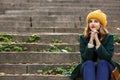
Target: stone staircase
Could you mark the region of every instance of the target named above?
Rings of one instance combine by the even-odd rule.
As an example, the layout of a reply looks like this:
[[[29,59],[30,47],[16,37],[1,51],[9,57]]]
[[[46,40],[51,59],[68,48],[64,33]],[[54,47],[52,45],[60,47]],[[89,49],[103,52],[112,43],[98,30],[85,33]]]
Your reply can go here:
[[[116,35],[120,35],[120,27],[119,29],[120,21],[119,23],[120,17],[120,1],[118,0],[103,0],[105,1],[100,0],[96,1],[97,0],[18,0],[1,0],[0,3],[0,33],[3,34],[11,34],[13,39],[18,40],[20,41],[18,42],[12,42],[12,45],[25,46],[27,49],[27,51],[23,51],[17,52],[16,51],[4,52],[5,51],[0,52],[0,80],[70,80],[68,76],[64,75],[56,74],[57,75],[51,74],[52,75],[44,74],[40,74],[38,71],[44,70],[46,68],[51,69],[63,67],[65,70],[68,67],[77,63],[80,61],[79,44],[79,35],[83,32],[85,24],[85,20],[88,13],[88,12],[93,10],[100,9],[106,13],[108,17],[108,23],[107,27],[110,32],[116,34]],[[44,51],[50,49],[53,45],[57,46],[61,49],[65,49],[65,47],[69,47],[73,50],[69,52],[64,51],[62,52],[52,52]],[[115,54],[113,58],[115,61],[120,62],[120,57],[119,59],[120,53],[120,46],[119,44],[115,44]],[[39,38],[37,42],[30,42],[28,41],[29,37],[34,34],[38,36]],[[3,45],[9,45],[9,43],[3,42],[0,43]]]

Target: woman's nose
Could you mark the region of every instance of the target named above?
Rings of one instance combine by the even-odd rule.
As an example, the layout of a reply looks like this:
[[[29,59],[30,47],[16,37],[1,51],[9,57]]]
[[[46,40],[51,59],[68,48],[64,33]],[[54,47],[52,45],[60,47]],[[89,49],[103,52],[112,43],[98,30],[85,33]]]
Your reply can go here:
[[[92,22],[91,21],[91,25],[94,25],[96,23]]]
[[[91,24],[94,25],[95,23],[93,20]]]

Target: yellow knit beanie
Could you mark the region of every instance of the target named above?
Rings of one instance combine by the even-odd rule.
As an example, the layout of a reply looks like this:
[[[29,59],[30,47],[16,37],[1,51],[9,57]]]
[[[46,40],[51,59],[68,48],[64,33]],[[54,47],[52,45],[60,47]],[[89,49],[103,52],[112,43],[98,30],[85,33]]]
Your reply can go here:
[[[96,10],[94,11],[89,13],[86,19],[87,24],[90,20],[91,19],[96,19],[105,27],[107,25],[106,14],[104,13],[100,10]]]

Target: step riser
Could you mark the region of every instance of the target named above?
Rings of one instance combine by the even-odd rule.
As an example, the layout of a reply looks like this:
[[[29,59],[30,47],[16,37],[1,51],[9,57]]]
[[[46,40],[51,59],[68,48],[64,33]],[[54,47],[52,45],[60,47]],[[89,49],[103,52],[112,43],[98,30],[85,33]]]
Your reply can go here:
[[[69,54],[65,53],[67,54],[63,53],[64,54],[60,53],[62,54],[56,53],[45,53],[47,54],[43,53],[1,53],[0,58],[0,62],[1,64],[6,63],[13,63],[17,64],[22,63],[22,64],[29,63],[36,63],[43,64],[41,63],[52,64],[56,64],[60,63],[58,64],[62,63],[60,64],[67,63],[75,63],[79,62],[80,56],[80,54],[70,53]],[[118,62],[120,62],[119,57],[119,55],[114,55],[116,56],[112,59]]]
[[[19,4],[19,5],[13,4],[12,6],[11,4],[5,4],[5,5],[2,5],[0,7],[2,7],[1,11],[0,11],[1,13],[4,13],[5,10],[31,10],[31,9],[35,9],[40,7],[45,7],[45,5],[44,6],[41,6],[39,5],[37,6],[35,5],[35,6],[34,5],[27,5],[25,4],[24,6],[23,4]],[[120,9],[118,8],[119,7],[119,5],[114,7],[113,5],[116,5],[116,4],[113,4],[113,5],[107,7],[107,6],[94,6],[94,5],[89,5],[87,4],[87,6],[86,5],[83,5],[87,7],[88,6],[88,7],[91,7],[91,8],[101,9],[104,10],[105,8],[109,8],[112,9],[112,10],[109,10],[110,12],[108,12],[108,14],[113,11],[112,10],[120,11],[115,9]],[[61,7],[61,5],[60,6],[52,6],[52,7]],[[71,5],[68,5],[66,7],[71,7]],[[78,4],[77,7],[81,7],[81,5],[80,6]],[[76,5],[72,7],[76,7]],[[51,5],[49,7],[51,7]],[[113,14],[115,14],[114,12]],[[73,3],[72,3],[73,4]],[[96,4],[96,3],[95,4]],[[46,5],[47,6],[47,5]],[[63,6],[63,5],[62,5]],[[112,7],[111,6],[112,6]],[[111,8],[110,7],[111,7]],[[78,10],[77,10],[78,11]],[[106,10],[105,11],[106,11]]]
[[[0,32],[3,33],[9,33],[7,34],[12,33],[82,33],[84,29],[80,28],[69,28],[67,29],[68,28],[63,29],[65,28],[21,28],[17,27],[19,28],[13,27],[9,28],[11,27],[1,27]],[[7,28],[7,29],[6,30],[6,28]],[[117,30],[116,29],[116,31],[117,31]],[[114,32],[115,32],[115,31],[114,30]],[[119,32],[119,31],[118,30],[118,32]]]
[[[26,28],[22,27],[23,28],[17,27],[0,27],[1,28],[0,31],[1,33],[5,33],[9,34],[14,33],[34,33],[32,34],[37,33],[46,33],[44,32],[49,33],[60,32],[64,32],[64,30],[62,31],[59,30],[58,32],[58,28],[56,31],[54,28],[28,28],[30,27]],[[71,30],[71,28],[69,31],[65,32],[65,33],[69,32],[68,33],[72,31],[75,31],[72,33],[76,33],[77,32],[76,28],[75,30]],[[66,29],[65,28],[65,30],[66,30]]]
[[[82,7],[81,5],[80,6],[78,5],[77,7],[76,5],[72,5],[71,7],[70,5],[64,6],[63,8],[62,6],[52,6],[51,4],[49,7],[46,7],[47,5],[46,6],[45,5],[44,6],[31,6],[31,5],[24,5],[22,6],[22,5],[16,6],[16,5],[12,6],[8,4],[8,5],[5,6],[5,5],[0,7],[4,7],[2,8],[3,10],[32,10],[32,9],[37,9],[38,8],[39,9],[39,7],[42,7],[40,8],[42,10],[44,9],[44,7],[49,8],[44,10],[49,10],[50,9],[51,10],[50,7],[54,8],[53,7],[58,7],[58,9],[63,9],[63,10],[66,10],[68,9],[71,8],[71,11],[73,8],[78,8],[76,10],[82,9],[80,7]],[[90,7],[91,9],[99,9],[99,8],[103,10],[111,11],[110,10],[119,10],[119,8],[118,8],[119,6],[113,6],[112,4],[111,6],[94,6],[94,5],[87,5],[87,6],[84,5],[85,7]],[[64,9],[64,7],[69,7],[70,8]],[[57,9],[52,9],[52,10],[57,10]],[[113,7],[111,7],[112,5]],[[116,5],[116,4],[115,4]],[[14,6],[15,6],[15,7]],[[43,7],[43,8],[42,8]]]
[[[27,3],[29,1],[27,0],[22,0],[18,1],[14,0],[1,0],[0,3]]]
[[[3,15],[5,16],[0,16],[0,21],[30,21],[30,17],[26,16],[7,16]]]
[[[16,21],[14,22],[18,21],[17,22],[21,21],[22,23],[22,21],[27,22],[33,21],[31,22],[40,21],[77,21],[75,22],[81,21],[82,23],[85,22],[86,19],[87,18],[80,15],[79,16],[65,15],[60,15],[62,16],[58,15],[49,16],[45,15],[47,16],[43,16],[39,15],[41,16],[31,17],[19,17],[21,16],[17,17],[0,17],[0,22],[8,22],[6,21],[11,22]],[[109,23],[114,21],[118,22],[120,19],[120,18],[117,17],[116,19],[116,16],[111,17],[111,16],[107,18],[108,22]]]
[[[40,37],[39,41],[37,42],[44,43],[51,43],[53,39],[54,40],[57,39],[58,40],[63,42],[61,43],[78,43],[79,35],[80,34],[72,34],[74,35],[70,34],[60,34],[56,35],[58,34],[52,34],[54,35],[47,33],[49,34],[45,34],[47,35],[41,33],[40,36],[38,33],[38,37]],[[13,35],[13,40],[16,39],[14,40],[19,40],[21,42],[29,42],[28,39],[32,34],[30,35],[26,36],[28,35],[24,36],[26,35]],[[68,42],[68,40],[69,40],[69,41]],[[41,45],[42,45],[42,44],[41,43]]]
[[[70,15],[72,16],[68,15],[60,15],[62,16],[56,15],[57,16],[53,15],[53,16],[48,17],[50,16],[41,17],[43,16],[38,17],[40,16],[34,17],[32,19],[33,23],[35,21],[78,21],[85,22],[86,18],[85,16],[80,16],[82,15],[76,16],[74,16]],[[108,21],[108,23],[113,21],[115,20],[117,20],[115,21],[120,20],[119,18],[116,18],[116,16],[111,17],[110,15],[107,19]],[[112,19],[112,20],[111,21],[111,19]]]
[[[24,44],[20,43],[18,44],[13,44],[16,46],[23,46],[27,48],[27,51],[33,51],[44,52],[45,51],[46,53],[46,50],[50,49],[53,44],[38,44],[36,43],[35,45],[34,43],[30,44]],[[73,41],[74,44],[54,44],[55,45],[59,47],[59,49],[65,49],[65,47],[68,47],[72,49],[71,53],[72,52],[78,52],[79,50],[79,44],[77,43],[76,45]],[[120,52],[120,45],[115,45],[115,51],[116,53]],[[8,44],[2,44],[6,46]],[[67,40],[68,40],[68,39],[67,38]],[[34,47],[33,48],[33,46],[34,46]]]
[[[78,33],[72,34],[73,33],[69,34],[71,33],[65,33],[67,34],[63,33],[65,34],[59,33],[53,33],[43,34],[45,33],[37,34],[36,32],[36,34],[39,38],[39,40],[36,42],[42,43],[52,43],[52,41],[57,39],[58,40],[62,42],[60,43],[72,43],[70,44],[75,43],[79,43],[79,36],[82,34]],[[11,35],[13,40],[18,40],[18,42],[29,42],[29,37],[33,35],[33,34],[36,35],[33,33],[31,34],[22,35],[24,34],[17,34],[19,35],[13,34]],[[41,45],[47,45],[45,44],[38,44]],[[83,27],[81,31],[82,33],[83,29]],[[35,43],[33,42],[35,45],[36,43],[35,41]],[[118,35],[120,34],[115,34]],[[20,44],[22,43],[17,43]],[[110,30],[112,30],[111,28]]]
[[[96,2],[94,3],[95,2],[91,3],[83,3],[85,2],[79,3],[62,3],[58,2],[54,3],[49,2],[45,3],[46,2],[36,3],[13,3],[15,2],[9,3],[4,3],[6,2],[3,3],[0,5],[2,9],[32,9],[42,7],[88,7],[95,8],[93,7],[100,8],[104,8],[115,9],[119,9],[119,3],[105,3],[105,5],[102,4],[104,3],[99,3],[97,4]]]
[[[88,9],[84,9],[78,8],[80,9],[68,8],[64,9],[64,8],[59,9],[59,7],[57,10],[57,7],[55,11],[54,8],[49,9],[51,8],[46,9],[48,8],[44,9],[46,8],[40,8],[42,9],[32,10],[8,10],[4,13],[7,14],[11,15],[9,14],[13,15],[11,14],[16,15],[22,15],[20,14],[25,15],[34,15],[32,16],[37,15],[87,15],[90,11],[91,10],[92,11],[97,9],[99,8],[91,8],[90,10]],[[103,10],[105,14],[106,13],[109,17],[109,15],[119,15],[120,13],[119,14],[119,9],[117,10],[118,9],[114,10],[116,9],[110,10],[105,10],[107,9]]]
[[[34,33],[32,34],[39,33],[78,33],[82,34],[84,30],[84,28],[27,28],[13,27],[9,28],[11,27],[1,27],[0,32],[3,33],[8,33],[6,34],[15,33]],[[120,34],[120,30],[117,30],[117,28],[108,28],[108,31],[110,31],[110,33],[115,33]]]
[[[0,32],[5,33],[46,33],[44,32],[49,33],[63,33],[61,32],[66,33],[83,33],[84,29],[84,26],[77,26],[81,23],[77,24],[76,23],[76,27],[81,27],[79,28],[62,28],[59,26],[58,26],[54,28],[46,27],[47,28],[43,28],[35,27],[37,28],[33,27],[27,27],[29,28],[25,27],[21,26],[23,27],[19,27],[15,26],[16,27],[10,26],[12,27],[8,26],[9,27],[5,26],[0,27]],[[107,25],[108,32],[109,31],[112,33],[118,33],[119,35],[120,31],[120,30],[117,30],[118,26],[115,27],[115,26],[116,25],[112,26],[108,23],[110,25]]]
[[[65,28],[63,27],[70,28],[77,28],[75,27],[80,28],[81,26],[85,26],[86,23],[84,22],[85,23],[81,22],[77,22],[67,21],[69,22],[65,21],[66,22],[62,21],[57,21],[59,22],[54,21],[50,21],[46,22],[48,21],[45,21],[41,22],[32,22],[32,27],[58,27]],[[109,21],[108,26],[118,27],[119,25],[119,23],[117,22],[110,22]]]
[[[87,11],[88,9],[88,11],[96,9],[97,9],[99,8],[95,8],[87,7],[89,8],[83,7],[41,7],[39,8],[35,9],[37,8],[32,8],[40,11],[58,11],[58,12],[62,11],[60,12],[65,11],[77,11],[75,12]],[[102,7],[104,8],[100,7],[100,9],[107,13],[107,12],[114,13],[120,12],[119,11],[120,9],[118,8],[114,8],[116,9],[112,8],[114,9],[108,8],[104,7],[106,8]],[[115,10],[115,12],[111,12],[114,11]],[[117,12],[117,10],[118,10],[118,11]]]
[[[80,2],[87,3],[91,3],[94,2],[92,3],[97,2],[101,3],[99,2],[104,3],[108,3],[106,2],[111,3],[115,3],[120,2],[119,0],[113,0],[115,1],[111,0],[107,1],[108,0],[103,1],[99,0],[95,1],[97,0],[88,0],[82,1],[84,0],[81,1],[77,0],[73,1],[75,0],[23,0],[19,1],[13,0],[2,0],[4,1],[0,1],[0,2],[5,3],[13,3],[11,2],[16,3],[33,3],[33,2],[37,3],[40,2],[38,3],[43,2],[51,3],[49,2],[55,3],[59,3],[57,2],[62,3],[73,3],[71,2],[76,3]]]
[[[81,26],[85,26],[86,22],[74,21],[76,22],[70,21],[39,21],[35,22],[37,21],[30,23],[31,22],[27,22],[21,21],[23,22],[19,21],[21,22],[13,22],[15,21],[10,22],[6,21],[6,22],[1,21],[3,22],[0,22],[0,26],[1,28],[4,27],[28,27],[26,28],[35,27],[45,28],[52,27],[58,27],[65,28],[63,27],[70,28],[77,28],[75,27],[80,28]],[[108,26],[112,27],[110,26],[114,27],[118,27],[119,25],[118,21],[113,22],[115,21],[111,22],[110,23],[109,21]]]
[[[14,22],[0,22],[0,27],[30,27],[30,22],[16,22],[12,21]]]
[[[96,5],[93,1],[93,3],[83,3],[85,2],[81,3],[80,2],[76,3],[65,3],[55,2],[57,3],[53,2],[55,3],[48,2],[46,3],[42,2],[40,3],[35,3],[23,4],[23,8],[26,4],[27,5],[31,7],[31,9],[37,7],[35,8],[44,7],[85,7],[96,8],[94,7],[99,8],[106,8],[113,9],[117,8],[118,10],[119,4],[117,3],[105,3],[105,5],[102,4],[104,3],[96,3]],[[14,4],[18,7],[21,5],[19,4]],[[8,5],[9,5],[9,4],[8,3]]]
[[[7,16],[3,15],[5,16],[0,16],[0,22],[5,21],[3,22],[7,22],[8,20],[8,22],[17,21],[25,21],[25,22],[29,21],[27,22],[32,21],[81,21],[85,22],[86,18],[86,16],[78,15],[73,16],[75,15],[38,15],[30,17],[26,15],[25,17],[25,15],[21,16],[23,15],[19,16]],[[117,20],[115,21],[120,20],[120,18],[117,16],[113,16],[115,15],[111,16],[108,16],[107,18],[108,22],[111,22]]]
[[[45,63],[48,64],[46,63],[51,64],[55,63],[53,64],[57,63],[55,64],[60,63],[72,63],[77,61],[78,62],[79,61],[79,57],[78,54],[73,54],[75,53],[71,54],[66,54],[68,53],[64,54],[50,53],[45,54],[45,53],[40,54],[42,53],[15,53],[17,54],[13,53],[1,53],[0,58],[0,63],[39,63],[40,64]]]
[[[42,2],[40,1],[45,2],[43,1],[47,2],[45,1],[51,2],[49,1],[54,2],[95,2],[97,1],[95,0],[87,0],[85,1],[81,0],[83,1],[77,0],[29,0],[29,2]],[[113,0],[107,1],[108,0],[103,1],[99,0],[97,2],[118,2],[116,1],[120,2],[118,0],[112,1]]]
[[[70,28],[74,28],[75,26],[75,24],[79,24],[78,27],[79,25],[80,27],[80,22],[75,22],[69,21],[63,22],[65,21],[60,22],[62,21],[58,22],[54,21],[50,21],[36,22],[32,22],[32,24],[29,22],[16,22],[12,21],[14,22],[0,22],[0,27],[42,27],[40,28],[45,27],[60,27],[65,28],[63,27]]]
[[[95,0],[93,1],[94,0],[90,1],[82,1],[76,0],[78,1],[70,0],[41,0],[43,1],[39,0],[35,1],[37,0],[23,0],[19,1],[13,0],[3,0],[5,1],[0,1],[2,3],[63,3],[61,4],[66,3],[75,3],[73,4],[78,3],[84,3],[82,4],[88,3],[86,4],[91,3],[92,3],[96,4],[94,3],[98,4],[97,3],[101,4],[99,3],[103,4],[101,3],[112,4],[116,4],[120,2],[118,1],[113,1],[111,0],[107,1],[107,0],[103,2],[104,1],[99,1],[97,0],[97,2]]]
[[[13,65],[0,65],[0,72],[3,72],[7,74],[36,74],[38,70],[42,70],[48,68],[48,69],[54,69],[58,67],[61,67],[65,69],[66,68],[69,67],[70,65],[61,65],[59,64],[59,65],[34,65],[33,63],[32,65],[27,65],[27,64],[25,65],[23,64],[23,65],[21,64],[21,65],[14,65],[14,64]],[[72,64],[71,65],[72,65]],[[39,74],[39,73],[38,73]]]
[[[0,76],[0,80],[72,80],[68,77],[64,76],[44,76],[38,75],[26,76],[22,75],[24,76],[19,75],[17,76],[10,75],[12,76]],[[79,80],[81,80],[80,78]]]
[[[42,51],[46,50],[50,48],[52,44],[50,45],[25,45],[28,49],[28,51],[37,51],[44,52]],[[60,49],[65,49],[65,47],[68,47],[72,49],[71,53],[72,52],[78,52],[79,50],[79,46],[77,45],[60,45],[60,47],[59,45]],[[33,48],[33,46],[34,46],[34,47]]]
[[[12,65],[5,66],[7,65],[0,65],[0,72],[3,72],[7,74],[26,74],[27,70],[27,67],[23,65],[21,66],[22,65],[15,66],[17,65],[10,66]]]
[[[71,22],[73,21],[69,22],[57,22],[53,21],[51,22],[32,22],[33,27],[39,27],[37,26],[42,27],[47,27],[45,26],[50,27],[60,27],[65,28],[63,27],[70,28],[75,28],[75,25],[78,24],[79,24],[80,27],[81,22]]]

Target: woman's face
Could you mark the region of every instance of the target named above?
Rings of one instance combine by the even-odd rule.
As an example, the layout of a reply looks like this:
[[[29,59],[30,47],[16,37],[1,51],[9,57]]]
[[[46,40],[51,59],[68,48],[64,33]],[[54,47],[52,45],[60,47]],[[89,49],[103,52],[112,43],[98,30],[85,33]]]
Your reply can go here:
[[[100,22],[96,19],[90,19],[89,23],[89,27],[91,31],[95,30],[99,30],[100,28]]]

